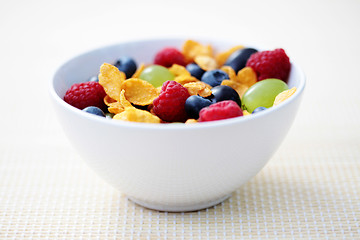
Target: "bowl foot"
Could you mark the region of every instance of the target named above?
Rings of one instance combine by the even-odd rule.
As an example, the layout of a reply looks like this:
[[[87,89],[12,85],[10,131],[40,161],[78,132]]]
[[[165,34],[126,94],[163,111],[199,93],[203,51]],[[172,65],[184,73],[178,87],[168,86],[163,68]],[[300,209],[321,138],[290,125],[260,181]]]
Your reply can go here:
[[[169,205],[161,204],[151,203],[137,199],[132,197],[128,197],[128,199],[137,204],[149,209],[160,211],[169,212],[184,212],[201,210],[207,208],[214,206],[222,202],[227,199],[232,195],[230,194],[229,194],[217,199],[205,202],[198,203],[193,205],[177,205],[179,206],[173,205]]]

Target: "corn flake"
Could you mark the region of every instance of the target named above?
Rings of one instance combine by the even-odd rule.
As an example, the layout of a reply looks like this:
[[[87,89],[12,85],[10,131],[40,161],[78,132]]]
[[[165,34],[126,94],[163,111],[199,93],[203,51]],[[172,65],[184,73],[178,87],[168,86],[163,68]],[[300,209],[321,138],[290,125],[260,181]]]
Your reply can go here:
[[[296,91],[297,90],[296,87],[293,87],[293,88],[286,90],[278,94],[275,99],[274,102],[273,106],[275,106],[279,104],[292,96]]]
[[[187,83],[183,85],[188,91],[190,95],[198,95],[203,97],[207,97],[211,95],[212,94],[211,90],[211,86],[208,85],[203,82],[199,81],[197,82],[193,82]]]
[[[158,91],[153,85],[146,81],[136,78],[130,78],[123,82],[121,86],[121,89],[125,90],[124,94],[127,100],[134,104],[138,105],[143,106],[151,104],[156,97],[158,97]]]
[[[247,111],[247,110],[243,110],[243,116],[248,116],[252,114]]]
[[[103,87],[107,95],[111,98],[117,101],[119,101],[122,81],[123,82],[126,78],[126,77],[125,73],[119,71],[118,68],[110,64],[106,63],[105,63],[100,67],[99,82]]]
[[[220,66],[224,65],[231,54],[240,49],[244,48],[244,46],[240,45],[236,46],[235,46],[224,52],[222,52],[216,55],[215,59],[216,59],[218,65]]]
[[[143,63],[141,63],[139,67],[138,67],[136,71],[132,76],[131,78],[139,78],[139,77],[144,69],[145,68],[145,64]]]
[[[121,90],[120,97],[119,103],[120,101],[120,103],[125,109],[130,108],[136,108],[126,99],[125,94],[125,90]]]
[[[176,77],[175,76],[174,81],[175,81],[181,84],[181,85],[185,85],[187,83],[196,82],[201,81],[196,78],[192,76],[188,76],[182,75]]]
[[[177,64],[173,64],[172,67],[168,68],[169,70],[175,77],[173,80],[183,85],[190,82],[194,82],[199,81],[199,80],[192,76],[191,76],[190,72],[187,71],[185,67]]]
[[[150,123],[160,123],[161,121],[158,117],[154,115],[147,111],[134,108],[126,108],[125,111],[122,112],[115,115],[114,115],[113,119],[127,121],[135,122]]]
[[[195,57],[198,56],[208,56],[212,57],[213,55],[213,50],[211,46],[209,45],[206,46],[201,44],[200,43],[193,40],[186,40],[182,47],[182,52],[187,62],[193,62]]]
[[[256,83],[257,81],[257,76],[255,71],[250,67],[244,67],[244,68],[238,71],[237,76],[237,80],[238,82],[248,86],[249,87]]]
[[[219,69],[221,70],[228,74],[229,78],[230,78],[229,80],[233,81],[237,81],[236,76],[236,74],[232,67],[228,66],[223,66]]]
[[[218,65],[215,59],[209,56],[203,55],[197,55],[199,56],[195,56],[194,61],[200,68],[206,71],[208,71],[213,70],[218,68]]]
[[[249,87],[245,85],[235,81],[229,80],[223,80],[221,84],[222,85],[226,85],[233,88],[239,95],[240,97],[241,98],[244,94],[248,88]]]
[[[186,124],[190,124],[197,123],[199,122],[195,119],[189,119],[184,123]]]
[[[110,103],[108,109],[109,112],[115,114],[117,114],[123,112],[125,109],[123,105],[119,102],[112,102],[114,103]]]
[[[188,72],[186,68],[183,66],[176,64],[174,64],[169,68],[168,69],[173,75],[178,76],[191,76],[190,72]]]
[[[111,103],[118,102],[107,95],[104,97],[104,103],[108,106],[110,106]]]

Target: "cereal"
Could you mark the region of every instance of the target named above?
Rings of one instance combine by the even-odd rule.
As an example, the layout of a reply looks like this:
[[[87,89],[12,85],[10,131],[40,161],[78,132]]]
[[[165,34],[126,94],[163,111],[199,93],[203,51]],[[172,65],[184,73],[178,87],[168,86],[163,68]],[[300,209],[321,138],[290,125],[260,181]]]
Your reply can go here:
[[[160,123],[160,119],[156,116],[147,111],[138,109],[133,106],[132,105],[126,98],[125,95],[125,90],[123,89],[120,94],[120,100],[119,104],[124,107],[124,111],[121,111],[121,112],[114,115],[113,119],[119,120],[136,122],[153,123]]]
[[[193,40],[188,40],[183,44],[182,51],[182,52],[187,62],[191,62],[194,61],[195,57],[198,56],[208,56],[212,57],[213,55],[213,50],[211,46],[209,45],[206,46],[199,43]]]
[[[195,56],[194,61],[199,67],[206,71],[210,71],[211,70],[217,69],[218,66],[216,60],[213,58],[209,56],[203,55],[197,55],[199,56]]]
[[[233,88],[239,95],[240,97],[241,98],[244,94],[248,88],[247,86],[236,81],[228,80],[223,80],[221,84],[222,85],[226,85]]]
[[[190,124],[197,123],[199,122],[195,119],[189,119],[184,123],[186,124]]]
[[[188,91],[190,95],[198,95],[203,97],[207,97],[211,95],[212,94],[211,90],[211,86],[200,81],[196,82],[193,82],[187,83],[183,85]]]
[[[222,52],[216,55],[215,59],[216,59],[218,65],[220,66],[224,65],[229,56],[234,52],[240,49],[244,48],[244,46],[240,45],[233,47],[228,50],[224,52]]]
[[[113,119],[118,120],[129,121],[133,122],[154,123],[160,123],[160,119],[156,116],[147,111],[138,109],[133,106],[132,105],[126,98],[125,95],[125,90],[123,89],[120,94],[120,100],[119,104],[124,107],[124,111],[120,112],[113,116]]]
[[[120,94],[120,103],[125,109],[130,108],[134,108],[134,106],[126,99],[125,94],[125,90],[122,90]]]
[[[140,74],[141,74],[145,67],[145,65],[143,62],[137,69],[135,73],[133,74],[131,78],[139,78]]]
[[[174,77],[181,76],[191,76],[190,72],[187,71],[185,67],[177,64],[173,64],[168,70],[173,74],[176,76]]]
[[[119,101],[122,81],[123,82],[126,78],[126,77],[125,73],[119,71],[118,68],[110,64],[106,63],[105,63],[100,67],[99,82],[103,87],[107,95],[111,98],[117,101]]]
[[[192,76],[189,76],[182,75],[175,77],[174,81],[175,81],[183,85],[185,85],[187,83],[196,82],[200,81],[198,79]]]
[[[243,69],[239,70],[236,77],[238,82],[244,84],[249,87],[256,83],[257,81],[257,76],[254,70],[250,67],[244,67]]]
[[[110,103],[108,109],[109,112],[115,114],[117,114],[123,112],[125,109],[123,105],[119,102],[112,102],[114,103]]]
[[[185,67],[177,64],[173,64],[169,69],[170,72],[175,75],[174,81],[175,81],[183,85],[187,83],[200,81],[194,77],[191,76],[190,72],[187,71]]]
[[[246,67],[239,71],[237,75],[236,74],[234,70],[229,66],[222,66],[221,69],[222,70],[228,74],[230,79],[228,80],[223,80],[221,84],[222,85],[226,85],[231,87],[238,92],[239,96],[242,97],[243,95],[249,87],[255,83],[256,83],[256,74],[251,68],[247,67]]]
[[[295,87],[292,88],[288,90],[286,90],[278,94],[275,98],[273,106],[275,106],[279,104],[284,101],[290,97],[296,92],[297,88]]]
[[[126,108],[125,111],[122,112],[115,115],[114,115],[113,119],[118,120],[129,121],[133,122],[152,123],[159,123],[161,122],[159,118],[156,116],[147,111],[134,108]]]
[[[125,96],[127,100],[134,104],[138,105],[143,106],[151,104],[154,99],[158,96],[158,92],[156,88],[153,85],[146,81],[136,78],[131,78],[124,81],[121,86],[121,89],[125,90]]]
[[[108,96],[110,95],[106,95],[104,99],[104,103],[108,106],[110,106],[111,103],[118,102],[110,97]]]
[[[248,116],[252,114],[247,111],[247,110],[243,110],[243,116]]]
[[[230,79],[229,80],[233,81],[237,81],[236,74],[234,70],[229,66],[222,66],[220,69],[223,71],[228,74]]]

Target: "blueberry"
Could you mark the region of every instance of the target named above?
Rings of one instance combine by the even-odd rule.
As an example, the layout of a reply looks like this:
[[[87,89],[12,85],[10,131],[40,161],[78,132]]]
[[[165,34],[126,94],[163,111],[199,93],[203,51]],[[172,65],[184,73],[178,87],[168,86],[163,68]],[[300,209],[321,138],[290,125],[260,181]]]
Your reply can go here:
[[[260,107],[262,106],[258,107],[257,108],[253,110],[252,114],[262,111],[268,109],[265,107]]]
[[[199,67],[196,63],[191,63],[186,66],[187,71],[189,71],[191,75],[192,76],[200,80],[202,76],[205,72],[204,70]]]
[[[121,71],[125,73],[127,79],[128,78],[129,78],[136,72],[137,68],[136,62],[131,58],[126,56],[122,56],[124,57],[120,57],[115,63],[114,66],[115,66]]]
[[[201,81],[202,81],[208,84],[213,87],[220,85],[223,80],[228,79],[229,79],[229,77],[227,73],[221,70],[217,69],[213,70],[212,70],[205,72],[202,76]]]
[[[238,93],[232,88],[228,86],[224,85],[219,85],[221,86],[217,86],[211,89],[212,93],[212,95],[210,98],[211,101],[215,103],[216,102],[218,102],[226,100],[231,100],[235,101],[241,108],[241,101]]]
[[[100,108],[92,106],[90,106],[85,108],[81,111],[84,111],[91,114],[97,115],[103,117],[105,117],[105,114]]]
[[[96,75],[91,77],[88,79],[88,82],[99,82],[98,76]]]
[[[255,53],[257,52],[257,50],[252,48],[244,48],[239,50],[238,50],[231,54],[224,65],[229,66],[233,68],[235,72],[237,72],[246,66],[246,63],[250,56]]]
[[[199,113],[201,109],[208,106],[212,104],[212,103],[210,100],[197,95],[193,95],[188,98],[187,99],[185,103],[185,110],[189,118],[198,119],[199,117]]]

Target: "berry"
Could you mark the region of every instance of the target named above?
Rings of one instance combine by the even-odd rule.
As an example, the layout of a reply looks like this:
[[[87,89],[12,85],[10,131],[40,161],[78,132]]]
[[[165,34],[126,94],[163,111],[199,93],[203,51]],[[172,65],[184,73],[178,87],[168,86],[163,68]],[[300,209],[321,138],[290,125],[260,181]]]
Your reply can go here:
[[[131,58],[126,56],[122,56],[115,62],[114,66],[118,68],[120,72],[121,71],[124,72],[126,76],[126,78],[129,78],[136,72],[137,68],[136,62]]]
[[[191,76],[192,76],[200,80],[202,76],[205,72],[204,70],[199,67],[196,63],[191,63],[186,66],[187,71],[190,72]]]
[[[193,95],[188,98],[187,99],[185,103],[185,109],[188,116],[190,118],[194,119],[198,119],[199,117],[199,113],[201,109],[208,106],[212,104],[212,103],[210,100],[197,95]]]
[[[100,108],[92,106],[90,106],[85,108],[81,111],[84,111],[88,113],[103,117],[105,117],[105,114]]]
[[[221,70],[217,69],[213,70],[212,70],[205,72],[202,76],[201,81],[202,81],[208,84],[213,87],[220,85],[223,80],[228,79],[229,79],[229,77],[227,73]]]
[[[89,81],[91,82],[79,83],[73,84],[66,92],[64,97],[64,101],[73,106],[79,109],[83,109],[89,106],[95,106],[100,108],[101,109],[106,109],[106,105],[105,105],[103,100],[106,95],[106,94],[102,86],[97,82]]]
[[[154,64],[160,65],[169,68],[167,67],[171,67],[174,64],[176,64],[184,66],[186,65],[184,56],[180,51],[175,48],[171,47],[166,47],[168,48],[165,48],[160,51],[155,55]]]
[[[231,100],[226,100],[211,105],[208,107],[202,109],[199,114],[200,115],[199,120],[199,122],[212,121],[230,118],[241,116],[243,115],[242,109],[241,109],[237,103]]]
[[[231,100],[235,101],[241,108],[241,101],[238,93],[232,88],[228,86],[224,85],[220,85],[211,89],[212,93],[212,95],[210,98],[211,101],[216,103],[217,102],[223,101],[226,100]]]
[[[235,72],[237,72],[243,68],[245,67],[246,63],[251,55],[259,51],[255,50],[257,49],[249,48],[244,48],[236,51],[229,56],[225,64],[223,65],[229,66],[233,68]]]
[[[247,62],[246,66],[253,68],[257,75],[259,81],[265,79],[271,78],[275,78],[280,79],[286,82],[288,78],[290,71],[291,65],[288,57],[283,49],[279,48],[271,51],[264,51],[256,53],[251,56]]]
[[[190,96],[187,89],[180,84],[174,81],[166,81],[162,86],[161,92],[159,96],[153,102],[153,107],[152,111],[161,119],[168,122],[183,122],[187,120],[187,115],[185,109],[185,105],[186,99]]]
[[[252,114],[262,111],[268,109],[264,107],[259,106],[261,107],[257,107],[257,108],[253,110]]]

